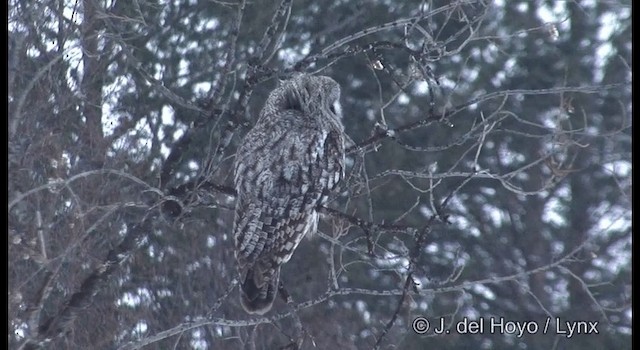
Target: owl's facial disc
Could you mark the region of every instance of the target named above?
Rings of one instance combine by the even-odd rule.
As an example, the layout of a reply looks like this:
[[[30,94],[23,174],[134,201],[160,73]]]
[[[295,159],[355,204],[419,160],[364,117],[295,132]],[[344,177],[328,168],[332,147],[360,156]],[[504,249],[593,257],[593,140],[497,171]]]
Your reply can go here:
[[[339,119],[343,118],[342,117],[342,109],[339,101],[337,100],[330,105],[330,111]]]

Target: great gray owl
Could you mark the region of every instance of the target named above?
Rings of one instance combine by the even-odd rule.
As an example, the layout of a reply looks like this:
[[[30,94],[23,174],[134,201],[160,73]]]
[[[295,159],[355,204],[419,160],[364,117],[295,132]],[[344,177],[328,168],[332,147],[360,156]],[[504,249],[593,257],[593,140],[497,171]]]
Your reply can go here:
[[[316,232],[318,220],[317,206],[325,203],[344,174],[344,142],[339,101],[341,87],[330,77],[301,74],[282,83],[270,93],[255,125],[245,137],[236,155],[234,167],[234,181],[237,194],[234,222],[235,253],[241,277],[240,303],[248,313],[263,314],[270,310],[277,294],[281,266],[288,261],[304,236]]]

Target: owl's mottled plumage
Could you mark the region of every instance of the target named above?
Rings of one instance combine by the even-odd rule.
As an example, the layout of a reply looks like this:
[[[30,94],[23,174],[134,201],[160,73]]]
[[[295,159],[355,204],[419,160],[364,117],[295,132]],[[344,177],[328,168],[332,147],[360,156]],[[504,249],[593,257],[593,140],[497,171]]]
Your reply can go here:
[[[241,304],[248,313],[263,314],[270,310],[277,293],[281,265],[287,262],[304,236],[316,232],[318,219],[317,206],[325,203],[344,173],[344,153],[343,130],[339,106],[340,86],[332,79],[325,76],[298,75],[290,80],[285,81],[272,91],[267,99],[256,124],[246,136],[236,155],[234,167],[235,175],[234,179],[237,196],[234,224],[235,252],[241,276]]]

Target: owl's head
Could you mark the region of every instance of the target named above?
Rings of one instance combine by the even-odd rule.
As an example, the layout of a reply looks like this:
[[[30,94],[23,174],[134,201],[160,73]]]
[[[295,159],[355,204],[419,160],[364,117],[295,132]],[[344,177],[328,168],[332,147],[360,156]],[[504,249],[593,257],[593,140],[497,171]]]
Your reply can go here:
[[[301,112],[305,115],[321,115],[326,116],[336,121],[340,122],[342,118],[340,103],[340,87],[338,83],[330,77],[324,76],[313,76],[305,74],[299,74],[290,79],[283,81],[270,95],[267,101],[266,106],[272,103],[280,109],[289,110],[296,110]]]

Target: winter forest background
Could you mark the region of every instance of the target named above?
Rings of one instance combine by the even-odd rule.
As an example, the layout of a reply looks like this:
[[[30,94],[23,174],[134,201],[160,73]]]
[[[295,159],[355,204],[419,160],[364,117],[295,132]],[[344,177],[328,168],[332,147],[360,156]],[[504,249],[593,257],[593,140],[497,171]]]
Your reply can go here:
[[[139,0],[10,0],[8,11],[8,221],[8,297],[9,347],[13,349],[396,349],[631,349],[631,0],[395,0],[328,1],[204,0],[181,1]],[[270,89],[295,71],[331,76],[341,84],[345,128],[349,137],[347,179],[326,209],[317,236],[304,240],[282,272],[284,298],[278,298],[272,311],[260,318],[245,314],[239,304],[231,230],[234,202],[230,169],[237,146],[253,123]],[[496,319],[539,325],[536,334],[457,334],[456,326],[465,319],[473,321]],[[558,334],[573,321],[597,322],[598,334]],[[426,334],[416,334],[411,325],[422,316],[433,324]],[[437,336],[433,330],[442,319],[452,333]]]

